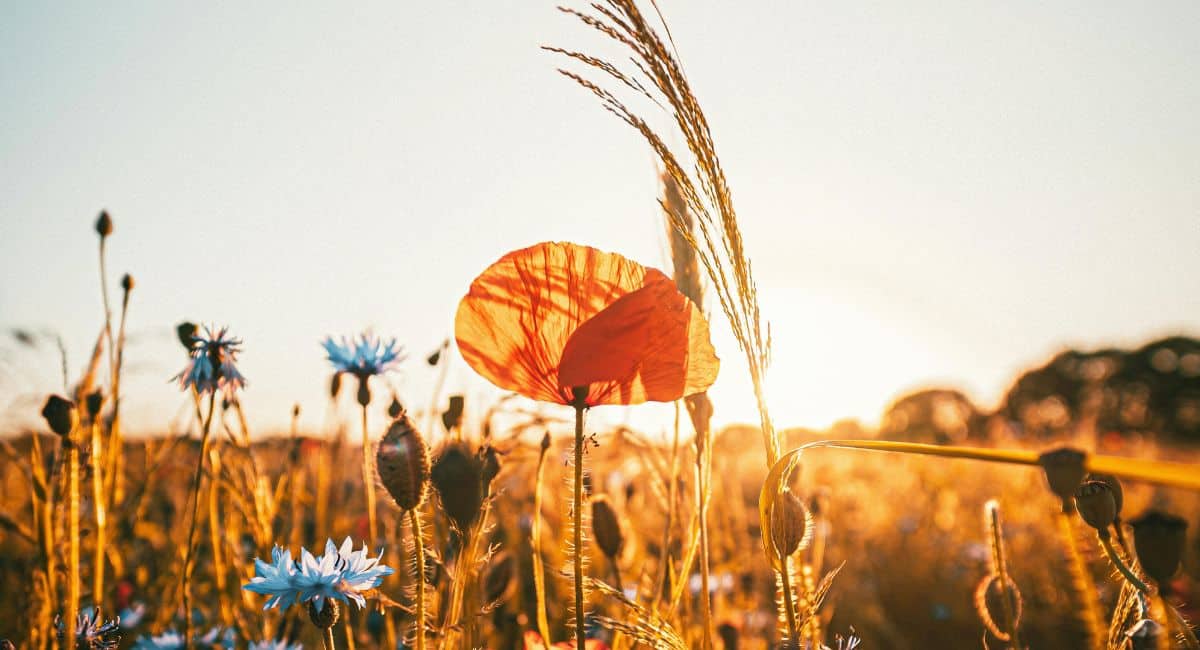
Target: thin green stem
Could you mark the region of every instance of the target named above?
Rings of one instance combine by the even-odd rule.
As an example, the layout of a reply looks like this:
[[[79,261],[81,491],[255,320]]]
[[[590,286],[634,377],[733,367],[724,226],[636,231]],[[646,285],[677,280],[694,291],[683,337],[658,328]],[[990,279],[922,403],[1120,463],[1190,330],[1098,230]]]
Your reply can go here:
[[[1144,594],[1149,594],[1149,588],[1127,565],[1113,547],[1110,537],[1106,535],[1099,535],[1099,541],[1112,564],[1113,564],[1126,580],[1140,592]]]
[[[575,419],[574,470],[573,497],[573,544],[572,551],[575,609],[575,632],[576,648],[580,649],[585,648],[586,640],[584,618],[583,551],[582,526],[583,460],[584,439],[583,430],[584,406],[577,403]]]
[[[414,542],[416,575],[415,577],[416,615],[414,623],[414,635],[417,650],[425,650],[425,590],[424,571],[425,561],[423,537],[420,518],[417,508],[409,510],[410,523]]]
[[[182,581],[182,606],[184,617],[184,638],[186,650],[192,650],[191,583],[192,563],[194,559],[195,543],[195,535],[199,513],[200,490],[203,477],[203,469],[207,454],[209,437],[216,399],[215,394],[210,393],[207,414],[203,421],[201,436],[201,447],[191,488],[192,510],[186,547]]]

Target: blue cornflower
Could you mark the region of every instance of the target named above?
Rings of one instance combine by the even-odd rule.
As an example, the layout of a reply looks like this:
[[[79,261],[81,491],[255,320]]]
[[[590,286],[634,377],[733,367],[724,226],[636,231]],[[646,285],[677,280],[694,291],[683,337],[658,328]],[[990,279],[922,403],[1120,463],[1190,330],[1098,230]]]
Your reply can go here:
[[[153,636],[142,636],[135,640],[131,650],[184,650],[185,646],[184,636],[172,628],[159,635]],[[210,647],[218,645],[227,650],[233,650],[236,640],[236,635],[233,629],[226,630],[222,635],[220,628],[214,627],[201,637],[194,637],[194,645],[205,647]]]
[[[249,650],[303,650],[302,644],[298,643],[291,643],[283,639],[278,640],[267,640],[249,643]]]
[[[203,336],[192,334],[189,352],[190,360],[187,366],[171,380],[179,382],[182,389],[192,387],[200,394],[212,393],[219,389],[224,393],[225,398],[231,399],[235,391],[244,388],[246,382],[244,377],[235,366],[237,354],[242,341],[228,336],[228,327],[223,327],[214,334],[212,328],[205,326]]]
[[[298,591],[295,581],[297,571],[290,550],[275,546],[272,550],[272,561],[269,565],[256,557],[255,562],[256,574],[243,589],[257,593],[271,596],[264,606],[264,611],[277,605],[282,609],[288,608],[294,601]]]
[[[113,650],[118,647],[120,639],[120,619],[104,622],[98,609],[87,607],[77,617],[74,633],[75,643],[66,645],[75,648],[81,648],[89,650]],[[62,622],[57,616],[55,622],[59,639],[63,641],[66,631]]]
[[[354,600],[361,609],[367,604],[361,592],[377,587],[382,583],[383,577],[394,573],[393,568],[378,564],[382,558],[382,549],[379,556],[373,558],[369,556],[365,542],[362,549],[354,552],[352,540],[347,537],[337,552],[343,563],[342,579],[337,586],[338,591]],[[334,548],[330,540],[327,544],[326,555]]]
[[[352,338],[342,337],[338,340],[328,336],[322,343],[328,355],[328,359],[338,373],[350,373],[361,380],[391,371],[403,360],[402,350],[394,338],[385,340],[367,332]]]
[[[326,552],[319,558],[314,557],[308,550],[302,548],[299,570],[293,581],[300,593],[299,598],[300,602],[313,602],[315,609],[319,612],[323,610],[326,599],[336,598],[348,602],[337,590],[337,585],[341,580],[344,563],[330,540],[326,544]]]

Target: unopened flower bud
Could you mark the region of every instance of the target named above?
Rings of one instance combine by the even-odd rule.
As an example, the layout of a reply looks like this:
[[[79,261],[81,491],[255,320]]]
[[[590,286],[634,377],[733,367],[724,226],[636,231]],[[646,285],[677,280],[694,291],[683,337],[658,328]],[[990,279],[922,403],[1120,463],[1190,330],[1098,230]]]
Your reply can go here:
[[[336,623],[339,617],[339,609],[338,602],[332,598],[323,598],[323,608],[318,612],[315,599],[307,602],[307,609],[310,620],[317,628],[323,630],[332,628]]]
[[[1181,517],[1153,510],[1130,522],[1134,533],[1134,545],[1138,560],[1145,572],[1162,587],[1178,570],[1184,548],[1187,523]]]
[[[592,527],[596,543],[605,555],[611,560],[615,559],[620,553],[624,545],[624,535],[617,514],[610,501],[604,496],[598,496],[592,499]]]
[[[190,352],[194,344],[194,338],[199,328],[193,323],[185,321],[178,324],[176,328],[177,337],[181,344]]]
[[[442,415],[442,420],[447,432],[461,426],[465,402],[463,395],[451,395],[449,398],[449,404],[448,408]]]
[[[47,399],[41,413],[52,431],[61,436],[68,436],[78,422],[78,417],[74,403],[58,395],[50,395]]]
[[[330,398],[336,400],[341,390],[341,373],[337,372],[332,375],[329,390]]]
[[[545,432],[540,444],[540,449],[544,452],[550,448],[551,444],[551,438],[549,432]]]
[[[501,465],[498,454],[493,446],[488,445],[480,450],[482,492],[485,496],[490,493],[490,485],[500,471]]]
[[[102,239],[112,234],[113,229],[113,222],[106,210],[102,210],[95,223],[95,229]]]
[[[134,279],[128,272],[122,276],[121,281],[121,286],[124,292],[128,293],[133,289],[135,285]]]
[[[1075,449],[1063,447],[1041,454],[1038,461],[1044,471],[1049,488],[1057,496],[1062,500],[1063,513],[1069,513],[1072,507],[1071,503],[1076,490],[1086,475],[1084,463],[1087,455],[1083,452]]]
[[[404,407],[397,397],[393,395],[393,397],[388,407],[387,414],[393,419],[399,418],[405,411]]]
[[[1107,483],[1092,480],[1081,484],[1077,490],[1074,497],[1076,508],[1083,520],[1090,526],[1096,529],[1102,539],[1109,538],[1109,528],[1114,522],[1117,515],[1116,503],[1111,489]]]
[[[1119,522],[1123,504],[1123,489],[1121,483],[1115,476],[1108,474],[1102,474],[1092,473],[1088,475],[1087,479],[1091,481],[1098,481],[1107,485],[1110,489],[1114,502],[1116,515],[1115,520]]]
[[[99,389],[88,394],[85,399],[85,404],[89,419],[94,420],[99,415],[103,402],[103,392]]]
[[[391,425],[379,444],[376,455],[377,469],[381,482],[399,507],[405,511],[413,510],[419,507],[426,497],[431,472],[428,447],[407,416],[402,414]]]
[[[432,484],[438,495],[443,510],[459,531],[465,533],[476,520],[482,506],[483,497],[482,488],[483,469],[478,454],[472,453],[466,445],[459,441],[445,446],[434,461],[430,475]]]
[[[812,520],[803,502],[788,490],[784,490],[776,495],[771,515],[771,538],[777,552],[781,558],[790,556],[799,549],[807,546],[812,534]]]

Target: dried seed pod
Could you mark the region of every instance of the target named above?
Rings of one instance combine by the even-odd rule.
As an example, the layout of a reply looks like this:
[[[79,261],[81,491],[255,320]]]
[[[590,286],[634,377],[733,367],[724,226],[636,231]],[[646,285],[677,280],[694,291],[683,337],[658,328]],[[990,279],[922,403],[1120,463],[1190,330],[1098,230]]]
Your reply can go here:
[[[1069,513],[1072,507],[1071,503],[1076,490],[1086,475],[1084,463],[1086,456],[1084,452],[1071,448],[1063,447],[1041,454],[1038,460],[1044,471],[1050,490],[1062,500],[1063,513]]]
[[[811,516],[802,501],[788,489],[778,493],[775,499],[771,514],[771,538],[777,552],[781,558],[788,557],[798,550],[807,546],[811,538],[813,526]]]
[[[313,600],[307,601],[307,609],[310,620],[317,628],[323,630],[331,628],[335,625],[339,617],[339,609],[338,602],[332,598],[323,598],[324,603],[322,608],[319,612]]]
[[[1115,476],[1108,474],[1091,473],[1087,476],[1087,480],[1094,481],[1098,481],[1107,485],[1111,492],[1114,502],[1116,514],[1114,520],[1119,521],[1121,512],[1123,505],[1123,489],[1121,483]]]
[[[1088,481],[1081,484],[1077,489],[1074,497],[1076,508],[1083,520],[1090,526],[1096,529],[1101,539],[1107,539],[1110,534],[1108,529],[1115,521],[1117,514],[1116,503],[1111,489],[1108,484],[1100,481]]]
[[[1187,523],[1182,518],[1160,511],[1152,510],[1130,522],[1134,533],[1134,545],[1138,560],[1145,572],[1162,587],[1178,570],[1184,548]]]
[[[397,396],[394,395],[388,407],[387,414],[393,419],[399,418],[405,411],[405,410],[402,404],[399,400]]]
[[[121,279],[121,287],[125,293],[129,293],[134,288],[135,284],[133,276],[129,273],[125,273]]]
[[[498,454],[494,447],[488,445],[480,449],[479,455],[481,466],[481,478],[482,484],[481,489],[484,496],[490,494],[490,486],[492,482],[499,473],[501,468]]]
[[[613,506],[606,496],[600,495],[592,499],[592,524],[593,534],[597,545],[610,560],[615,559],[623,549],[625,540],[618,516]]]
[[[103,394],[102,390],[98,388],[87,395],[85,399],[85,404],[89,419],[94,420],[99,415],[103,402]]]
[[[442,419],[445,429],[449,431],[461,426],[465,405],[465,399],[463,395],[451,395],[449,398],[449,405],[447,410],[442,413]]]
[[[78,422],[78,416],[74,403],[58,395],[50,395],[47,399],[41,412],[43,417],[52,431],[61,436],[68,436]]]
[[[380,480],[399,507],[406,512],[418,508],[426,497],[431,472],[428,447],[420,434],[406,415],[402,414],[390,426],[377,448],[376,463]]]
[[[95,223],[95,229],[101,238],[104,238],[112,234],[113,229],[113,222],[106,210],[102,210]]]
[[[434,462],[431,472],[431,479],[444,511],[459,531],[467,531],[479,515],[483,500],[482,488],[483,468],[478,455],[471,452],[465,444],[460,442],[452,442],[443,448]]]
[[[983,578],[977,586],[975,593],[975,606],[980,619],[991,634],[1001,641],[1010,641],[1012,630],[1003,629],[999,623],[1007,620],[1006,605],[1012,617],[1012,627],[1018,627],[1022,612],[1023,601],[1019,591],[1011,580],[1001,582],[999,576],[992,574]]]

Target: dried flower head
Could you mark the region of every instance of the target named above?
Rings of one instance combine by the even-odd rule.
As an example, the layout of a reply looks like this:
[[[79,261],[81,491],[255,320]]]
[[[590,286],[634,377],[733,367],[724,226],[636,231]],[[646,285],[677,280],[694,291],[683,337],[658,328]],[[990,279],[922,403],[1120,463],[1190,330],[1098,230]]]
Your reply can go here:
[[[1098,534],[1102,538],[1107,539],[1110,534],[1108,529],[1115,521],[1117,514],[1116,503],[1111,489],[1107,483],[1092,480],[1082,483],[1077,489],[1074,497],[1076,508],[1083,520],[1090,526],[1096,529]]]
[[[603,495],[592,498],[592,525],[594,537],[597,545],[610,560],[615,559],[622,551],[625,541],[624,534],[617,514],[610,500]]]
[[[199,330],[198,326],[188,321],[180,322],[176,327],[177,338],[186,350],[191,351],[194,339]]]
[[[125,273],[121,279],[121,286],[124,292],[128,293],[131,292],[135,285],[134,277],[129,273]]]
[[[228,336],[228,328],[224,327],[214,332],[213,328],[205,326],[203,336],[192,334],[189,348],[190,360],[186,368],[171,380],[179,382],[182,389],[194,388],[199,394],[211,394],[219,390],[223,393],[223,398],[232,401],[237,390],[244,388],[247,382],[235,366],[242,341]]]
[[[376,464],[380,480],[401,510],[408,511],[420,507],[426,497],[431,470],[428,446],[407,416],[403,412],[391,425],[377,447]]]
[[[1182,518],[1156,510],[1152,510],[1130,522],[1134,533],[1134,545],[1138,560],[1145,572],[1159,584],[1161,589],[1178,570],[1185,544],[1187,523]]]
[[[1040,454],[1038,461],[1044,471],[1049,489],[1062,500],[1063,513],[1070,513],[1072,500],[1076,490],[1086,475],[1085,464],[1086,454],[1076,449],[1064,447]]]
[[[104,398],[102,389],[98,388],[86,395],[85,404],[89,419],[94,421],[99,414],[103,404]]]
[[[78,416],[74,402],[53,393],[47,399],[41,412],[49,427],[55,433],[64,437],[70,434],[78,422]]]

